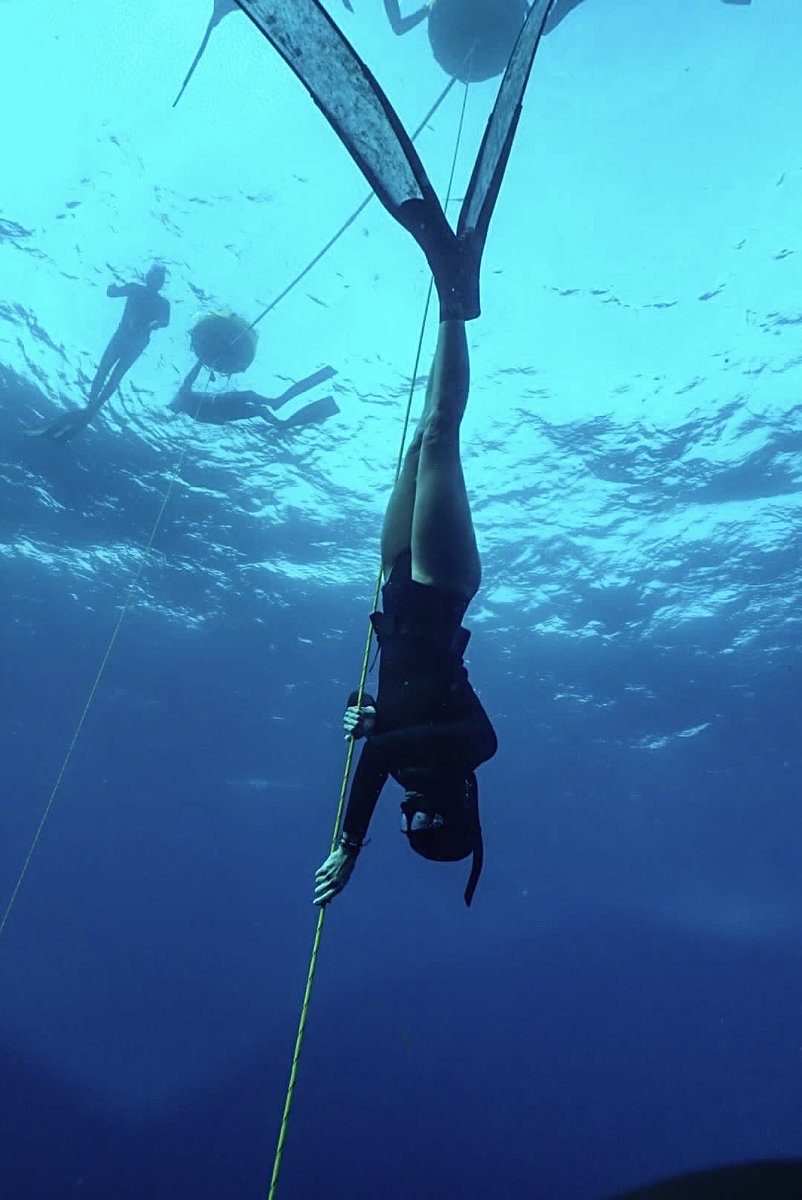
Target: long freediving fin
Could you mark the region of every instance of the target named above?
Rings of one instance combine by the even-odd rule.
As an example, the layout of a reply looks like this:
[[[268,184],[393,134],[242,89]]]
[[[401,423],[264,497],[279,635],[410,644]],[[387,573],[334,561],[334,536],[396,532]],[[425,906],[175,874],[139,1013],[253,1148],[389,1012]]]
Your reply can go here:
[[[268,404],[271,409],[275,410],[300,395],[337,374],[336,370],[330,366],[326,366],[318,371],[296,382],[279,396],[268,400]]]
[[[380,85],[319,0],[237,0],[238,4],[301,81],[347,149],[382,204],[399,220],[402,206],[411,200],[419,200],[436,213],[440,211],[439,202],[408,134]]]
[[[179,102],[208,44],[212,32],[225,16],[232,12],[238,11],[236,0],[214,0],[214,8],[199,48],[172,106],[174,109]]]
[[[479,238],[483,243],[503,178],[523,106],[523,99],[539,43],[554,0],[534,0],[512,52],[481,144],[459,217],[457,228],[458,236],[470,230],[476,230]]]
[[[378,82],[318,0],[237,0],[238,4],[301,80],[390,214],[412,233],[425,252],[439,287],[459,298],[465,320],[479,315],[479,268],[487,229],[508,160],[534,58],[553,0],[534,0],[514,48],[483,139],[459,219],[457,235],[464,235],[461,251],[410,138]]]
[[[340,409],[332,396],[328,395],[312,402],[301,408],[290,417],[280,423],[280,428],[287,429],[296,428],[313,424],[318,424],[339,413]]]

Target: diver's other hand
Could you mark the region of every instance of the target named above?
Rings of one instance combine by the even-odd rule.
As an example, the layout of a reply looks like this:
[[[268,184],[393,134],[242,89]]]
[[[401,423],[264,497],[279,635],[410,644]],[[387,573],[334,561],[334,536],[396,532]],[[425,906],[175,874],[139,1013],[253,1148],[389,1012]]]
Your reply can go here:
[[[42,430],[31,431],[33,435],[47,437],[55,441],[69,441],[88,424],[93,414],[88,408],[76,410],[71,410],[63,414]]]
[[[350,878],[356,864],[357,853],[347,851],[338,845],[317,871],[315,877],[315,891],[313,903],[318,906],[322,906],[330,902],[336,894],[343,890]]]
[[[376,708],[370,705],[360,707],[350,706],[346,709],[343,720],[343,725],[346,739],[350,737],[356,740],[370,735],[376,725]]]

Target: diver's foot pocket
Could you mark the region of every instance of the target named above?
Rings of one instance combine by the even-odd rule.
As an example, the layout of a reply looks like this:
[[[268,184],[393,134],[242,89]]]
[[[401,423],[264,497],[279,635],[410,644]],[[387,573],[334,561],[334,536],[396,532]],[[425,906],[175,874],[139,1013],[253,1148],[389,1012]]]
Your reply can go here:
[[[457,236],[448,224],[441,211],[433,212],[420,202],[413,200],[401,206],[398,218],[415,238],[425,255],[434,279],[440,303],[440,319],[474,320],[480,315],[479,272],[483,241],[472,228]]]
[[[456,237],[452,274],[446,276],[442,284],[438,284],[438,293],[440,301],[440,320],[457,319],[468,321],[478,318],[481,314],[480,295],[480,273],[482,244],[473,229]]]

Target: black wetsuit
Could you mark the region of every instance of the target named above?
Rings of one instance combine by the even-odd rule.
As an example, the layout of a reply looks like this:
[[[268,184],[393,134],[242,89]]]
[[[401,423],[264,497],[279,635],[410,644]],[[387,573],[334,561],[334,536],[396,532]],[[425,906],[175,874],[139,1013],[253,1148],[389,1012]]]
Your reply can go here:
[[[363,841],[381,790],[390,774],[404,787],[404,770],[424,769],[440,774],[467,774],[492,757],[498,748],[495,731],[471,685],[462,659],[470,634],[460,625],[468,604],[460,595],[412,581],[410,552],[398,559],[382,591],[384,611],[371,616],[381,652],[375,729],[364,745],[354,777],[342,829],[350,839]]]
[[[104,367],[108,368],[115,360],[124,360],[130,365],[142,352],[148,344],[153,325],[163,328],[169,324],[170,306],[168,300],[157,291],[138,284],[110,285],[107,289],[107,295],[113,298],[126,297],[126,303],[122,318],[104,354],[98,376],[105,374]]]
[[[112,298],[126,297],[127,301],[122,318],[103,355],[90,391],[89,405],[95,412],[113,394],[124,376],[148,344],[153,327],[167,328],[170,318],[170,303],[155,289],[132,283],[123,285],[110,284],[106,294]]]
[[[139,284],[130,283],[123,285],[108,285],[107,295],[111,297],[127,297],[127,302],[115,336],[122,335],[132,338],[142,338],[146,343],[149,338],[152,324],[163,328],[169,324],[170,314],[170,305],[167,299],[156,290]]]
[[[170,406],[175,411],[185,412],[201,423],[221,425],[234,421],[245,420],[260,416],[269,419],[268,399],[253,391],[235,391],[212,394],[181,390]]]

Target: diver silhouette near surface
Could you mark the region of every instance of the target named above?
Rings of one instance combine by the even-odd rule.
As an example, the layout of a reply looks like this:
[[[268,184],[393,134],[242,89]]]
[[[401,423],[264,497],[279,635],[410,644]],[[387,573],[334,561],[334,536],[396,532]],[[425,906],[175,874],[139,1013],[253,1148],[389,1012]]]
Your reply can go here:
[[[520,116],[521,103],[551,0],[536,0],[513,50],[466,192],[455,231],[451,228],[406,130],[373,77],[318,0],[241,0],[241,6],[306,86],[388,211],[416,240],[431,267],[439,300],[439,333],[423,413],[386,508],[381,539],[383,611],[371,614],[381,657],[376,702],[365,696],[359,708],[352,693],[343,721],[347,736],[365,739],[352,784],[338,843],[316,874],[314,904],[325,905],[344,888],[352,874],[381,791],[390,776],[403,787],[402,828],[412,851],[432,861],[473,860],[464,898],[470,905],[482,867],[483,849],[476,770],[497,752],[496,732],[469,681],[463,658],[470,635],[461,622],[480,585],[481,568],[460,454],[460,428],[469,395],[469,362],[465,323],[480,316],[479,270],[486,236]]]
[[[107,288],[107,297],[127,299],[121,320],[102,357],[90,389],[88,403],[83,409],[71,410],[62,414],[42,430],[31,431],[36,435],[59,441],[68,441],[87,425],[116,390],[127,372],[147,347],[152,331],[169,326],[170,308],[168,300],[160,294],[165,278],[165,268],[159,264],[154,264],[145,275],[145,284],[131,283],[122,285],[112,284]]]
[[[192,390],[204,365],[199,360],[189,371],[170,406],[173,411],[186,414],[199,423],[221,425],[244,420],[258,419],[278,429],[291,429],[321,423],[340,411],[333,397],[328,395],[313,401],[298,409],[290,418],[282,419],[274,416],[273,411],[336,374],[333,368],[327,367],[293,384],[278,397],[271,398],[251,390],[243,390],[212,393]]]

